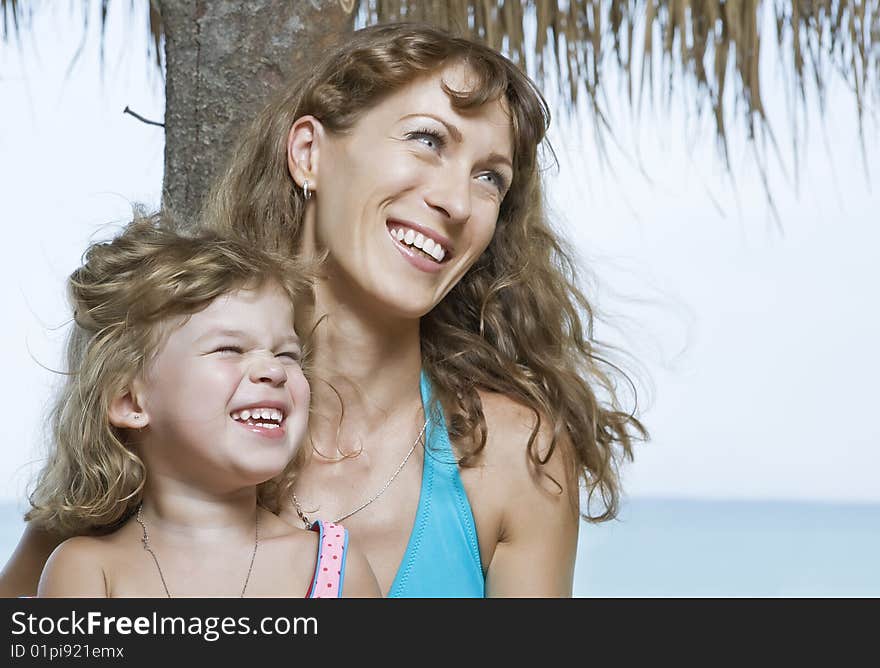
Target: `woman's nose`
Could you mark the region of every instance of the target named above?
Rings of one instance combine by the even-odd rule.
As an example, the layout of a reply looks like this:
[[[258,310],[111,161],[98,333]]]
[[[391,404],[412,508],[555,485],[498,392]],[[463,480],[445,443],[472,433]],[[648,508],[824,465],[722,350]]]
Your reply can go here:
[[[441,211],[449,218],[450,222],[465,222],[471,217],[471,179],[469,174],[464,176],[451,168],[447,167],[438,171],[436,180],[434,180],[426,194],[425,199],[426,203],[433,208]]]
[[[275,357],[261,356],[250,365],[250,377],[252,382],[257,383],[267,383],[277,387],[285,384],[287,379],[287,374],[283,364],[281,364]]]

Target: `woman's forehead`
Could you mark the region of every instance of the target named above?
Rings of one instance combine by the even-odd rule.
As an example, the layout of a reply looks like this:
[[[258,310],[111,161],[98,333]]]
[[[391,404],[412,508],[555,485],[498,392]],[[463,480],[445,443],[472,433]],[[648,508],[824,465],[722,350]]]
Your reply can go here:
[[[457,109],[453,106],[451,97],[444,91],[443,85],[456,92],[466,93],[479,83],[472,70],[463,64],[453,64],[418,78],[391,94],[367,114],[383,125],[394,125],[400,122],[421,117],[430,117],[445,123],[455,137],[456,131],[471,139],[490,139],[493,144],[504,143],[503,150],[512,158],[513,146],[513,129],[508,102],[503,96],[478,107],[467,109]]]

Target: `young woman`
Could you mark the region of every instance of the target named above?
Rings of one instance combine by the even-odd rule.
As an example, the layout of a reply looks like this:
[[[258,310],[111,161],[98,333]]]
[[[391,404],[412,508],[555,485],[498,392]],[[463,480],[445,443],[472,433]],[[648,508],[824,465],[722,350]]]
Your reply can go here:
[[[550,119],[546,104],[530,79],[496,51],[427,26],[395,23],[361,30],[282,90],[250,127],[206,208],[205,224],[236,233],[257,246],[324,261],[312,298],[297,306],[297,319],[313,339],[312,411],[305,462],[298,474],[281,481],[281,517],[304,526],[316,518],[343,522],[364,551],[385,594],[392,596],[569,596],[571,592],[580,512],[595,521],[614,517],[619,499],[618,463],[632,456],[632,439],[645,433],[638,421],[618,405],[614,380],[591,340],[591,307],[577,286],[575,265],[544,215],[538,155]],[[3,577],[5,587],[28,588],[28,559],[41,562],[56,539],[30,528]],[[584,506],[579,509],[579,481],[585,488]]]

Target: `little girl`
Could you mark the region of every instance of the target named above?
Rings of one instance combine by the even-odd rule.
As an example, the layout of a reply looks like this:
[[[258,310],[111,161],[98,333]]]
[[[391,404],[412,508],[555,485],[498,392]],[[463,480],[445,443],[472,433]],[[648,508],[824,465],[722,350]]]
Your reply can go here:
[[[310,391],[301,367],[301,346],[293,325],[293,304],[307,287],[303,270],[288,259],[215,236],[184,237],[158,216],[133,221],[114,241],[90,246],[83,265],[67,281],[75,319],[68,347],[69,375],[52,415],[53,450],[31,497],[32,509],[27,516],[49,530],[73,536],[55,549],[43,571],[38,590],[40,596],[134,597],[227,596],[287,596],[334,597],[345,596],[379,596],[378,584],[365,558],[348,543],[347,531],[338,525],[316,522],[310,531],[291,527],[270,511],[287,491],[273,479],[290,467],[307,427]]]

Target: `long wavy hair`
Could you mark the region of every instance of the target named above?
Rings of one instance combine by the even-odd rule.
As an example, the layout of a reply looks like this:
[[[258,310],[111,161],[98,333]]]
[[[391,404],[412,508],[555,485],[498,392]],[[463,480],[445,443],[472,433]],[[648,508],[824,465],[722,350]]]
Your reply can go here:
[[[114,397],[124,392],[133,379],[144,373],[171,327],[180,319],[204,309],[219,296],[241,288],[257,289],[273,280],[294,301],[303,295],[311,279],[305,265],[283,254],[274,254],[210,231],[186,236],[165,215],[138,216],[111,242],[91,244],[80,267],[71,274],[66,284],[74,316],[67,346],[67,371],[50,417],[52,438],[49,456],[30,495],[31,508],[25,517],[46,529],[65,535],[113,528],[130,515],[140,501],[147,472],[131,441],[131,433],[109,423],[109,406]]]
[[[262,247],[280,250],[298,256],[305,202],[287,167],[287,139],[295,119],[313,114],[330,133],[342,133],[353,127],[364,112],[412,81],[453,64],[465,64],[475,76],[475,84],[463,92],[442,86],[455,109],[467,110],[503,98],[509,106],[514,140],[513,182],[501,206],[494,238],[477,262],[441,302],[421,320],[422,362],[448,417],[450,434],[459,448],[461,466],[473,465],[486,443],[487,429],[478,389],[500,392],[533,410],[536,420],[526,446],[529,458],[540,471],[565,434],[572,444],[575,463],[572,478],[581,477],[588,493],[584,517],[598,522],[616,515],[620,492],[618,464],[622,458],[633,459],[632,441],[648,436],[638,418],[621,407],[615,378],[620,370],[599,358],[592,336],[593,310],[578,285],[577,264],[552,229],[545,214],[538,153],[550,122],[549,107],[534,83],[504,56],[492,49],[423,24],[398,23],[368,27],[345,36],[345,42],[285,85],[243,134],[233,158],[204,205],[205,220]],[[545,420],[551,425],[550,449],[539,453],[536,439]],[[602,499],[601,513],[590,514],[591,501]]]

